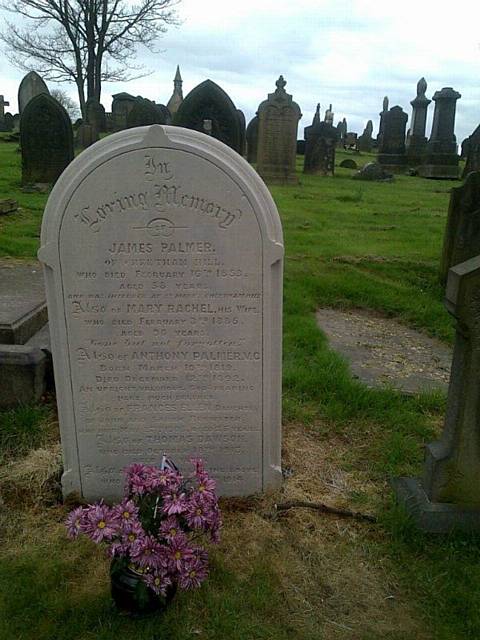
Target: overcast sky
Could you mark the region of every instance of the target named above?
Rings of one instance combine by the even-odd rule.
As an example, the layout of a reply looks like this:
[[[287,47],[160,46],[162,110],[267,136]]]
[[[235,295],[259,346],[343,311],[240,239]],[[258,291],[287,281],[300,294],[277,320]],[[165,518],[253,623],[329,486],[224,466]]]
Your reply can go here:
[[[303,116],[299,126],[299,138],[303,137],[303,128],[311,123],[317,102],[321,103],[322,115],[331,102],[336,122],[346,116],[349,130],[361,133],[368,119],[373,119],[375,136],[383,97],[388,94],[391,107],[398,104],[411,116],[410,101],[415,97],[417,80],[424,75],[428,83],[427,98],[442,87],[451,86],[463,96],[457,103],[456,135],[459,143],[480,123],[480,6],[477,0],[458,0],[452,3],[442,3],[438,0],[403,0],[399,2],[371,0],[240,0],[182,0],[177,8],[182,24],[169,30],[159,43],[160,53],[151,54],[140,50],[139,57],[153,72],[149,77],[127,83],[103,85],[102,103],[110,111],[112,94],[123,91],[166,103],[171,95],[176,64],[180,65],[185,95],[200,82],[208,78],[216,82],[229,94],[236,106],[244,111],[248,122],[259,104],[275,87],[276,78],[282,73],[287,81],[286,89],[300,106]],[[10,111],[16,111],[18,85],[24,73],[10,66],[4,55],[0,59],[0,91],[11,104]],[[433,102],[429,109],[428,136],[433,112]],[[74,85],[62,85],[74,97]]]

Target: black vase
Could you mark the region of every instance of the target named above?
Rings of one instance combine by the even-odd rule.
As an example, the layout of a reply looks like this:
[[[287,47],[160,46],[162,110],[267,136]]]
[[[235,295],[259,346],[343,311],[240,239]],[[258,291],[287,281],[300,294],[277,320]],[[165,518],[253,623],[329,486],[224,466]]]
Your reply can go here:
[[[112,561],[110,569],[111,585],[111,594],[117,608],[132,615],[145,615],[165,610],[168,605],[173,598],[176,592],[176,584],[167,588],[166,596],[162,596],[158,595],[144,583],[142,576],[139,573],[127,566],[119,566],[116,561]]]

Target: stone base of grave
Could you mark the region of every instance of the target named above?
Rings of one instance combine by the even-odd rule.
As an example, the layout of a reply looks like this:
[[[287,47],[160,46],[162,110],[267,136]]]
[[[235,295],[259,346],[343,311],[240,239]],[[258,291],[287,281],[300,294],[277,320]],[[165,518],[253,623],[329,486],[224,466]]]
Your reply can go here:
[[[377,159],[378,162],[384,170],[394,173],[401,173],[405,172],[406,166],[406,156],[399,154],[378,154]]]
[[[457,159],[457,165],[451,164],[436,164],[428,163],[418,166],[418,175],[425,178],[438,179],[458,179],[459,175],[458,158]]]
[[[295,174],[286,176],[285,175],[271,174],[260,174],[262,179],[268,184],[277,184],[279,185],[283,184],[287,184],[298,185],[298,178]]]
[[[417,478],[401,477],[393,480],[391,484],[396,494],[397,501],[404,506],[407,512],[412,518],[419,529],[431,533],[448,533],[452,531],[480,532],[480,509],[470,508],[448,503],[439,503],[431,502],[424,490],[421,480]]]
[[[0,386],[0,408],[7,408],[22,404],[29,404],[39,400],[46,390],[46,376],[48,364],[48,358],[42,350],[25,345],[0,345],[0,378],[3,382]]]

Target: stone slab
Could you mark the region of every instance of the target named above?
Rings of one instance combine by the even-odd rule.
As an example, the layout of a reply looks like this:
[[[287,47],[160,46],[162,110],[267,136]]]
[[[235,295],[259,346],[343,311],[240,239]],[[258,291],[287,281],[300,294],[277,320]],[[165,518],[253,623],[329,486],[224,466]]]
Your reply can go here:
[[[480,532],[480,509],[471,509],[454,504],[431,502],[425,492],[420,479],[416,478],[401,477],[393,479],[391,483],[396,495],[398,502],[404,506],[407,512],[411,516],[418,528],[426,532],[440,534],[447,534],[453,531]]]
[[[16,200],[10,199],[0,199],[0,215],[16,212],[18,208],[18,203]]]
[[[62,175],[51,193],[43,218],[40,259],[44,263],[64,463],[63,494],[78,491],[88,500],[119,498],[123,493],[123,469],[132,462],[157,463],[165,452],[186,470],[191,457],[202,456],[224,495],[245,495],[277,487],[281,482],[281,319],[283,248],[280,218],[269,192],[257,174],[240,155],[211,136],[178,127],[156,125],[126,130],[105,138],[80,154]]]
[[[452,349],[441,342],[404,326],[392,319],[388,319],[364,310],[350,310],[346,311],[326,308],[317,311],[317,321],[321,329],[326,333],[331,347],[343,355],[349,362],[352,374],[368,386],[373,387],[391,386],[407,394],[436,390],[447,391],[452,357]]]
[[[46,390],[46,380],[47,356],[39,349],[23,345],[0,345],[0,408],[7,408],[22,404],[29,404],[38,401]]]
[[[0,264],[0,344],[23,344],[47,322],[47,312],[43,276],[40,264],[36,262],[26,262],[3,260]]]

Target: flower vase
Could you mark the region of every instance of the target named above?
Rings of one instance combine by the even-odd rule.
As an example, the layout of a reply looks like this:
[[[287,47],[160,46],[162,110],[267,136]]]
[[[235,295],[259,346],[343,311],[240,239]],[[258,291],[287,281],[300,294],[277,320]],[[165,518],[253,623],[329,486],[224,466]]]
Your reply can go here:
[[[111,589],[111,596],[117,608],[126,613],[133,615],[147,615],[165,610],[173,598],[176,592],[176,584],[167,588],[166,596],[157,595],[154,591],[147,586],[142,578],[142,574],[126,564],[113,560],[110,567]]]

